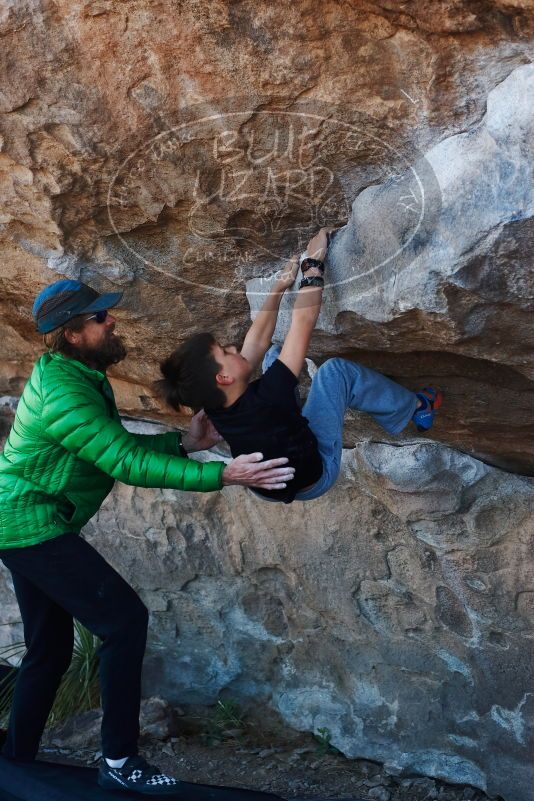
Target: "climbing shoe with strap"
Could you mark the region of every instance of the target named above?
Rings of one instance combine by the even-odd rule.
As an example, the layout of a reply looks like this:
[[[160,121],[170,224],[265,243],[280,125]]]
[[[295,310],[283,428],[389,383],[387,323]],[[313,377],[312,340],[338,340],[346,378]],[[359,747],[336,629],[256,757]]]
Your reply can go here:
[[[426,431],[433,427],[435,412],[441,407],[443,399],[443,393],[438,387],[428,386],[415,393],[417,398],[421,401],[421,407],[414,412],[412,419],[418,431]]]
[[[162,773],[160,769],[155,766],[148,764],[142,756],[131,756],[121,768],[111,768],[103,757],[100,762],[99,769],[98,782],[101,787],[112,790],[121,790],[152,796],[171,796],[177,794],[180,787],[179,781]]]

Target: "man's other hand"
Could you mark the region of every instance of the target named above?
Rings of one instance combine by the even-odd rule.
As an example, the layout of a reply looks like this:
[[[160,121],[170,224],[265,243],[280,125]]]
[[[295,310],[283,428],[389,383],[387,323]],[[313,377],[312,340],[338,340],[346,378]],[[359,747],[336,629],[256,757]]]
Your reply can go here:
[[[210,448],[223,440],[223,437],[219,434],[206,414],[204,410],[201,410],[191,418],[189,429],[182,437],[182,445],[187,452],[191,452],[205,450]]]

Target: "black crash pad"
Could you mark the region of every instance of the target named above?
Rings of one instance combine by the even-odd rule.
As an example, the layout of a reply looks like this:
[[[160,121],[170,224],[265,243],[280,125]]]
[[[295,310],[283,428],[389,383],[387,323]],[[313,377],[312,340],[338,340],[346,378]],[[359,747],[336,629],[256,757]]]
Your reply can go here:
[[[0,663],[0,682],[2,681],[10,675],[14,673],[17,669],[11,666],[4,663]]]
[[[38,761],[30,763],[12,762],[0,757],[0,801],[138,801],[151,796],[141,796],[137,793],[108,791],[100,788],[97,782],[97,769],[91,768],[70,766]],[[177,792],[173,795],[164,797],[171,801],[281,801],[280,797],[271,794],[250,790],[180,782]]]

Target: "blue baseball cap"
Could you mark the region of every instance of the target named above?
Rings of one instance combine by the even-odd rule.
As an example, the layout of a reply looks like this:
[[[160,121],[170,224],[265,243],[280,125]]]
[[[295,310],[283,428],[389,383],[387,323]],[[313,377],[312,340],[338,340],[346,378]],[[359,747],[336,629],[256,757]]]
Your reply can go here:
[[[32,309],[32,314],[36,323],[37,330],[42,333],[48,333],[68,322],[73,318],[81,314],[110,309],[117,305],[122,298],[123,292],[101,294],[89,286],[79,281],[64,279],[56,282],[44,288],[36,297]]]

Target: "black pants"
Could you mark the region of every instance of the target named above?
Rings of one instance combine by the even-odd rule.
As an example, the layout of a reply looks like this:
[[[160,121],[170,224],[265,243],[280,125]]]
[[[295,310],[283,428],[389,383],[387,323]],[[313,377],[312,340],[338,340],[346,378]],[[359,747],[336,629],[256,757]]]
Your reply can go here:
[[[100,650],[100,677],[103,713],[102,728],[102,752],[108,759],[136,755],[139,732],[139,711],[141,692],[141,669],[146,643],[148,611],[135,592],[103,558],[78,534],[65,534],[40,544],[23,548],[0,550],[0,558],[11,572],[24,627],[24,635],[27,651],[18,673],[6,742],[3,749],[3,755],[11,759],[30,760],[34,758],[62,676],[70,663],[73,645],[73,616],[103,641]]]

